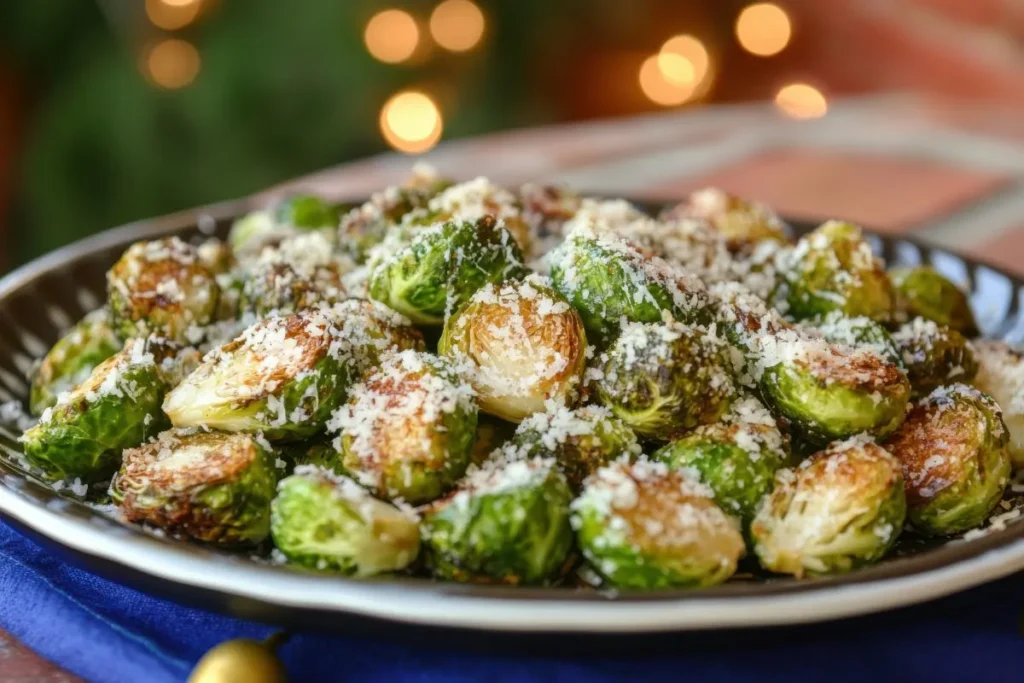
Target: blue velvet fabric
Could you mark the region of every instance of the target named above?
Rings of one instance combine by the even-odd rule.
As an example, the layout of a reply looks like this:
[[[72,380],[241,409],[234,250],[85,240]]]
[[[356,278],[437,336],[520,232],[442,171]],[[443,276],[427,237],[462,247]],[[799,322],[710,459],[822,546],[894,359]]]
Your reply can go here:
[[[701,683],[826,681],[830,683],[899,681],[1013,683],[1024,681],[1024,575],[1017,576],[926,605],[826,625],[710,636],[678,635],[659,639],[657,647],[633,652],[595,646],[590,653],[557,654],[512,656],[465,649],[453,641],[450,648],[317,634],[297,634],[280,650],[293,681],[328,681],[448,683],[483,681],[487,683],[653,681],[691,681]],[[92,575],[57,558],[7,526],[0,523],[0,626],[37,652],[87,681],[167,683],[183,680],[205,650],[222,641],[239,637],[263,638],[272,631],[269,627],[184,607],[152,597]]]

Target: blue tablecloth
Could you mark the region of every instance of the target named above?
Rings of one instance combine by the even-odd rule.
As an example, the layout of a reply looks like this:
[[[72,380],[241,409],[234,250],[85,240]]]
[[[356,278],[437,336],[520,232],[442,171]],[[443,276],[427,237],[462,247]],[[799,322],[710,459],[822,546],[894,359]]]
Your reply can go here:
[[[703,683],[747,681],[827,681],[831,683],[900,681],[1014,683],[1024,682],[1024,576],[1020,575],[943,600],[891,613],[825,625],[779,631],[763,631],[739,641],[729,634],[696,642],[685,633],[671,639],[663,656],[630,657],[621,653],[607,659],[597,653],[586,659],[492,656],[453,648],[445,651],[358,639],[299,633],[280,650],[293,681],[421,682],[516,682],[693,681]],[[7,526],[0,523],[0,626],[42,655],[88,681],[165,683],[184,680],[196,660],[217,642],[238,637],[264,638],[272,629],[262,625],[227,618],[163,601],[99,578],[61,561]]]

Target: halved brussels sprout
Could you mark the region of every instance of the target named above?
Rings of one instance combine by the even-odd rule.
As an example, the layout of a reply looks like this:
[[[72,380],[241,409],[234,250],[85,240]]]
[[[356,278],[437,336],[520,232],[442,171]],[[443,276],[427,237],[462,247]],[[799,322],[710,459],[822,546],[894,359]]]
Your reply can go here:
[[[422,529],[428,565],[436,577],[459,581],[541,584],[555,580],[570,567],[569,553],[573,540],[569,509],[572,493],[553,459],[538,459],[509,462],[496,458],[470,472],[456,491],[423,509]]]
[[[898,295],[898,313],[906,319],[919,316],[955,330],[970,339],[979,333],[973,312],[966,295],[957,285],[930,266],[919,266],[890,269],[889,274]]]
[[[621,457],[632,461],[641,454],[641,448],[634,434],[624,423],[613,416],[609,410],[600,406],[586,406],[573,410],[561,405],[553,405],[544,412],[535,413],[521,423],[506,451],[514,458],[554,457],[565,475],[570,486],[575,491],[580,491],[584,479],[601,467]]]
[[[801,238],[791,255],[776,299],[781,311],[797,320],[810,319],[837,309],[850,317],[865,316],[880,322],[888,322],[892,317],[896,300],[894,289],[879,259],[874,256],[859,227],[838,221],[828,221],[813,232]]]
[[[254,211],[235,221],[228,238],[229,243],[236,254],[242,256],[258,255],[264,247],[276,245],[284,239],[307,231],[321,230],[327,235],[332,235],[338,226],[340,218],[340,208],[317,196],[305,194],[294,194],[278,200],[265,209]]]
[[[980,390],[991,395],[1002,409],[1004,423],[1009,433],[1008,447],[1014,467],[1024,469],[1024,356],[1004,342],[992,340],[976,340],[971,343],[979,367],[974,383]]]
[[[179,377],[181,364],[194,361],[194,351],[177,349],[175,345],[157,339],[131,339],[122,350],[98,365],[86,379],[72,390],[59,396],[56,405],[44,411],[37,425],[25,432],[21,438],[25,457],[51,480],[79,478],[83,484],[107,480],[120,466],[122,450],[136,446],[168,426],[167,419],[160,409],[166,391]]]
[[[959,382],[970,382],[977,374],[977,364],[970,344],[959,332],[919,317],[900,327],[892,336],[901,355],[909,380],[917,395],[924,395],[936,387]]]
[[[902,421],[911,392],[911,386],[902,370],[873,351],[832,344],[791,329],[761,335],[757,338],[759,362],[754,376],[760,375],[757,386],[769,407],[788,421],[795,433],[811,443],[821,445],[865,432],[881,438],[895,430]]]
[[[447,320],[438,345],[439,352],[465,367],[466,373],[478,395],[481,410],[513,422],[544,409],[545,402],[552,399],[571,404],[575,402],[580,391],[586,362],[587,337],[579,314],[557,293],[537,281],[508,282],[498,286],[487,284],[475,293],[466,304]]]
[[[773,492],[764,499],[751,526],[755,552],[762,566],[773,572],[791,574],[797,577],[842,573],[882,558],[894,544],[903,527],[907,506],[900,464],[890,453],[863,435],[831,445],[793,469],[783,469],[777,473]]]
[[[832,311],[822,317],[809,321],[809,325],[828,342],[847,346],[857,349],[868,349],[902,368],[903,364],[902,356],[892,336],[884,326],[866,317],[849,317],[839,311]]]
[[[431,325],[443,323],[447,315],[457,310],[483,285],[521,276],[525,273],[519,248],[509,232],[488,215],[475,222],[449,222],[421,230],[411,243],[374,268],[369,283],[370,297],[407,316],[415,323]]]
[[[126,520],[151,524],[173,535],[215,544],[233,546],[258,544],[267,537],[270,527],[270,505],[278,478],[277,459],[266,443],[250,435],[173,429],[162,433],[154,440],[124,452],[124,461],[111,486],[111,494]]]
[[[999,502],[1008,483],[1011,469],[1007,431],[1003,425],[1000,408],[991,397],[962,383],[938,388],[913,407],[903,424],[886,445],[902,464],[907,496],[909,521],[920,532],[930,535],[948,535],[981,525]]]
[[[772,490],[775,473],[787,465],[788,460],[782,435],[765,408],[752,396],[737,403],[724,421],[698,427],[682,437],[661,448],[651,456],[652,460],[665,463],[673,470],[685,470],[711,489],[717,502],[725,511],[738,517],[747,532],[762,498]]]
[[[767,240],[779,242],[786,242],[786,225],[768,206],[733,195],[716,188],[705,188],[693,192],[686,200],[663,211],[660,217],[664,222],[682,219],[695,219],[708,222],[725,238],[731,250],[738,251],[748,249],[759,242]]]
[[[531,254],[533,247],[533,234],[523,217],[518,199],[509,191],[495,185],[485,177],[479,177],[473,180],[450,186],[430,199],[426,209],[410,212],[403,221],[403,225],[422,223],[427,225],[448,221],[477,223],[483,218],[489,216],[512,235],[523,254]]]
[[[240,308],[242,312],[250,312],[260,317],[272,314],[290,314],[305,308],[338,302],[346,296],[341,277],[345,268],[335,255],[333,245],[319,232],[287,238],[278,247],[264,249],[259,258],[247,265],[240,294]]]
[[[376,499],[350,479],[337,475],[322,468],[307,465],[297,467],[294,474],[281,481],[271,507],[271,532],[275,546],[293,563],[310,568],[363,577],[404,569],[416,559],[420,545],[419,524],[413,512]]]
[[[764,301],[743,284],[736,282],[720,282],[713,285],[709,291],[711,297],[716,328],[725,338],[733,348],[733,365],[740,369],[737,379],[742,386],[754,389],[763,369],[761,360],[763,340],[773,340],[778,333],[790,330],[792,326]]]
[[[744,554],[744,543],[736,522],[716,505],[709,489],[678,472],[672,472],[663,464],[640,460],[633,464],[618,462],[602,468],[586,480],[583,492],[572,504],[572,522],[580,550],[591,566],[609,583],[620,588],[647,590],[652,589],[706,587],[724,582],[735,572],[738,559]]]
[[[107,274],[108,305],[112,324],[123,338],[145,337],[153,334],[175,341],[187,341],[196,333],[195,329],[209,324],[214,320],[217,309],[219,290],[215,277],[201,261],[196,248],[175,237],[153,241],[136,243],[129,247]]]
[[[383,349],[396,345],[396,339],[376,334],[374,318],[369,326],[366,320],[331,309],[308,309],[293,315],[268,318],[250,327],[233,341],[207,354],[201,365],[167,396],[162,407],[176,427],[208,427],[228,431],[261,432],[270,440],[279,441],[302,439],[321,431],[334,411],[344,404],[350,386]]]
[[[29,406],[32,414],[38,416],[47,408],[56,404],[58,394],[71,390],[87,378],[96,366],[119,351],[124,344],[111,327],[107,311],[101,309],[88,314],[52,347],[32,374]]]
[[[342,466],[347,473],[381,497],[418,504],[434,500],[451,487],[467,470],[477,422],[477,409],[472,388],[461,380],[447,360],[421,352],[407,350],[387,357],[379,369],[351,390],[348,404],[336,413],[329,426],[332,431],[341,431],[337,444],[342,456]]]
[[[737,394],[727,345],[710,330],[675,322],[653,324],[625,323],[620,335],[606,352],[602,353],[588,373],[598,401],[641,436],[658,440],[669,440],[699,425],[714,422],[725,414]]]
[[[552,285],[581,315],[589,340],[602,347],[607,346],[618,333],[623,321],[652,323],[661,321],[667,312],[680,321],[691,323],[707,323],[710,319],[710,309],[705,289],[697,279],[680,276],[663,259],[646,257],[632,245],[608,233],[597,234],[588,224],[580,223],[570,233],[560,248],[553,253],[550,265]]]

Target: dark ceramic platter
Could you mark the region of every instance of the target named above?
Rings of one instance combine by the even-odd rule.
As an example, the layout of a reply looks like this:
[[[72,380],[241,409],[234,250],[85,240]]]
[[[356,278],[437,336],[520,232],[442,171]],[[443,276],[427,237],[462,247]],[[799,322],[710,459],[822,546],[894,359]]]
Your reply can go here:
[[[945,595],[1024,569],[1024,516],[974,539],[924,543],[905,536],[891,558],[845,576],[803,581],[742,573],[725,585],[701,591],[662,591],[646,593],[608,593],[580,587],[530,588],[439,583],[419,578],[395,578],[364,581],[316,575],[157,536],[110,519],[66,492],[59,493],[33,479],[15,463],[18,446],[14,429],[0,427],[0,513],[6,521],[68,559],[96,573],[162,596],[239,616],[286,625],[363,632],[401,622],[405,633],[458,629],[464,633],[498,631],[534,634],[556,632],[584,634],[726,629],[805,623],[885,610]],[[232,219],[248,207],[242,203],[225,203],[126,226],[77,242],[18,269],[0,281],[0,402],[26,399],[25,373],[72,322],[102,303],[105,271],[131,242],[167,235],[225,234]],[[1019,344],[1024,340],[1024,316],[1021,304],[1023,280],[975,261],[907,239],[872,235],[872,245],[891,264],[931,263],[956,281],[967,284],[983,335]],[[792,221],[798,235],[813,227],[810,223]],[[1024,508],[1024,496],[1017,496],[1010,504]]]

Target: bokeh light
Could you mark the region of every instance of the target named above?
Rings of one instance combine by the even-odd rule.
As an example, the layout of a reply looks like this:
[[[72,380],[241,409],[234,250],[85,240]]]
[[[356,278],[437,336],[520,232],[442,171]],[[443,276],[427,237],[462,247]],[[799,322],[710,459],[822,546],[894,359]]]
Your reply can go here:
[[[390,146],[399,151],[412,154],[425,152],[437,144],[442,134],[443,122],[439,108],[429,96],[419,91],[403,91],[391,97],[382,108],[380,116],[380,128],[385,139]]]
[[[776,95],[775,102],[778,108],[788,116],[798,119],[809,119],[823,117],[827,112],[828,106],[826,96],[816,88],[806,83],[792,83],[781,88]]]
[[[144,54],[143,69],[146,74],[156,85],[168,89],[176,89],[184,87],[192,83],[198,74],[201,66],[201,60],[197,49],[189,42],[176,38],[167,38],[155,44]]]
[[[658,57],[658,64],[664,79],[677,86],[689,90],[686,99],[699,99],[709,90],[712,80],[710,55],[703,43],[694,36],[684,34],[671,37],[662,45]],[[686,81],[684,76],[690,76],[690,80]]]
[[[687,87],[692,86],[696,79],[696,75],[695,70],[692,64],[686,57],[674,52],[662,52],[657,55],[657,60],[658,66],[664,78],[670,82],[679,86]]]
[[[419,29],[414,18],[404,10],[390,9],[375,14],[368,22],[364,34],[364,41],[368,50],[373,57],[385,63],[398,63],[406,60],[413,55],[419,42]]]
[[[668,78],[660,65],[659,55],[654,55],[647,58],[640,67],[639,76],[639,83],[644,95],[654,103],[664,106],[677,106],[689,100],[694,94],[693,84],[681,84]]]
[[[483,36],[485,25],[485,18],[479,7],[470,0],[445,0],[436,7],[431,15],[429,23],[431,34],[438,44],[449,51],[458,52],[468,51],[477,45]]]
[[[757,3],[744,8],[736,20],[735,33],[742,47],[752,54],[765,57],[777,54],[787,46],[793,33],[790,20],[784,9],[772,3]]]
[[[145,7],[147,16],[152,23],[159,28],[167,30],[175,30],[183,28],[193,22],[198,14],[201,6],[201,0],[146,0]]]

